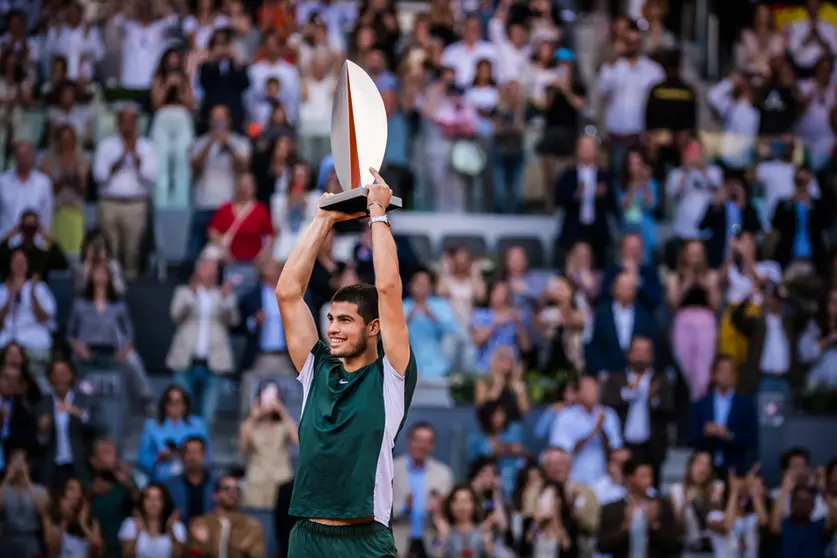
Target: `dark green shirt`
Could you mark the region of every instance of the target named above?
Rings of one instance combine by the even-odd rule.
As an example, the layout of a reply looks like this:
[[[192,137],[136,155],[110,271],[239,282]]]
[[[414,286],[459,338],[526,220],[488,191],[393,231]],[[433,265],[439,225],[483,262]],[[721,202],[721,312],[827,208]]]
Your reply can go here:
[[[294,484],[290,514],[297,517],[344,519],[374,516],[376,521],[388,525],[391,519],[393,471],[393,449],[396,437],[401,429],[414,393],[418,374],[412,349],[405,376],[401,376],[383,355],[371,364],[351,373],[346,372],[340,360],[332,356],[327,345],[320,340],[310,353],[298,378],[303,387],[303,402],[299,429],[300,447],[298,469]]]

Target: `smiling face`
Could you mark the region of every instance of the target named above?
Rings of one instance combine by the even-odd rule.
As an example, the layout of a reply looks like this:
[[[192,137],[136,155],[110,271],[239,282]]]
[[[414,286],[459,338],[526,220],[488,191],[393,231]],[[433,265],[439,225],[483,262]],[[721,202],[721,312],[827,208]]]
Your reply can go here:
[[[365,352],[371,339],[374,342],[379,330],[377,319],[368,324],[359,313],[357,304],[349,302],[340,302],[336,301],[331,303],[331,308],[328,315],[329,324],[328,329],[328,338],[331,355],[340,358],[353,358]]]

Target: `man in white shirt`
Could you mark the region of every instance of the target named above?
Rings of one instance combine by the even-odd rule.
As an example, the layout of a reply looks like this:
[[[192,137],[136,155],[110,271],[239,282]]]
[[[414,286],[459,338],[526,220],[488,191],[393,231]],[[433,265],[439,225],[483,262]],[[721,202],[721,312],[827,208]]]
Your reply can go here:
[[[622,432],[625,445],[632,455],[653,464],[655,485],[658,485],[661,467],[666,455],[668,443],[668,424],[674,413],[674,394],[664,373],[656,373],[652,367],[654,358],[654,349],[652,341],[646,337],[634,336],[627,354],[628,364],[627,370],[608,375],[602,390],[602,402],[616,411],[623,426]]]
[[[565,410],[554,423],[550,436],[550,445],[560,448],[572,455],[573,460],[569,478],[576,482],[591,485],[600,478],[606,475],[607,449],[619,449],[623,445],[619,419],[613,409],[599,405],[599,386],[595,379],[589,376],[581,379],[579,386],[579,404]]]
[[[761,211],[762,223],[766,232],[771,230],[771,219],[780,200],[793,197],[795,187],[795,178],[798,167],[792,160],[792,146],[786,146],[783,152],[775,153],[774,156],[759,163],[756,167],[756,180],[761,186],[763,199]],[[820,188],[816,176],[812,175],[808,190],[811,198],[820,199]]]
[[[46,51],[51,56],[63,56],[67,61],[67,78],[73,80],[82,78],[86,81],[92,80],[94,72],[94,66],[104,58],[105,47],[98,27],[87,24],[83,21],[83,7],[77,2],[72,2],[63,9],[63,21],[60,25],[49,28],[46,40]]]
[[[699,140],[693,140],[683,151],[682,165],[669,174],[666,184],[666,195],[675,202],[674,235],[681,240],[698,239],[702,237],[699,225],[708,205],[723,185],[723,171],[715,165],[706,165],[703,148]]]
[[[230,130],[230,111],[225,105],[215,105],[210,112],[210,131],[197,139],[191,150],[191,167],[195,183],[193,205],[194,210],[190,226],[191,230],[188,251],[193,258],[197,257],[207,242],[207,228],[212,216],[219,207],[232,199],[235,188],[236,176],[248,168],[250,163],[251,147],[247,138]]]
[[[443,51],[441,60],[442,66],[454,69],[456,84],[464,88],[470,88],[475,76],[477,63],[482,60],[489,60],[496,68],[497,60],[497,46],[489,42],[482,40],[482,25],[478,16],[472,15],[465,20],[462,40],[447,46]]]
[[[170,46],[169,32],[179,21],[178,16],[173,14],[160,18],[155,17],[151,0],[137,0],[134,7],[136,19],[128,20],[118,13],[114,18],[122,33],[122,54],[120,86],[129,89],[142,90],[149,89],[163,52]]]
[[[53,213],[53,187],[52,182],[48,176],[34,168],[35,160],[35,150],[30,142],[19,142],[15,145],[14,154],[14,168],[0,175],[0,231],[3,237],[18,224],[24,211],[31,210],[37,213],[40,223],[46,230],[50,230]]]
[[[63,360],[57,360],[52,362],[47,370],[47,376],[52,392],[40,401],[34,411],[37,423],[37,441],[42,450],[39,477],[42,483],[47,486],[59,486],[70,477],[87,478],[90,469],[88,458],[91,449],[90,441],[104,433],[105,428],[101,423],[97,406],[91,397],[74,389],[76,376],[71,364]]]
[[[804,71],[810,71],[822,57],[832,58],[837,52],[837,30],[832,24],[821,19],[820,14],[821,4],[820,0],[806,0],[806,12],[807,18],[790,26],[789,33],[789,49],[797,66]]]
[[[281,83],[280,99],[285,109],[289,122],[296,123],[299,112],[301,81],[299,69],[283,59],[283,50],[276,32],[269,32],[263,38],[263,59],[251,65],[248,72],[250,84],[249,96],[252,102],[257,102],[263,98],[265,93],[268,79],[274,76]]]
[[[149,195],[157,173],[156,149],[148,139],[137,136],[137,110],[132,106],[124,106],[117,115],[118,133],[106,138],[99,143],[93,159],[93,176],[99,185],[100,209],[102,228],[112,244],[115,256],[123,260],[126,278],[134,278],[138,275],[140,259],[140,248],[147,226]]]
[[[645,111],[649,93],[652,87],[665,79],[665,72],[659,64],[643,55],[641,47],[642,41],[641,33],[634,22],[625,37],[625,50],[623,56],[612,63],[602,66],[598,78],[596,92],[603,100],[604,122],[613,151],[610,168],[620,169],[627,149],[639,139],[639,134],[645,130]]]
[[[507,23],[508,11],[512,2],[508,0],[503,0],[488,24],[488,33],[490,41],[496,46],[497,54],[497,65],[495,69],[495,79],[503,85],[509,81],[521,81],[522,75],[528,66],[531,53],[528,34],[522,22]]]

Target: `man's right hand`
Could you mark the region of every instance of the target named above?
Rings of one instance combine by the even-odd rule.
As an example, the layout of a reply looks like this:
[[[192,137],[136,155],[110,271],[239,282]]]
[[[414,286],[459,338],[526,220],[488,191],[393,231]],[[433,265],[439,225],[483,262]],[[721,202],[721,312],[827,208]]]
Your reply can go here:
[[[254,319],[257,326],[260,327],[265,323],[266,317],[264,310],[259,310],[255,315]]]
[[[318,203],[318,205],[316,217],[325,219],[332,224],[357,219],[366,216],[366,212],[348,213],[332,210],[327,210],[320,208]],[[325,193],[321,196],[320,201],[337,194]]]

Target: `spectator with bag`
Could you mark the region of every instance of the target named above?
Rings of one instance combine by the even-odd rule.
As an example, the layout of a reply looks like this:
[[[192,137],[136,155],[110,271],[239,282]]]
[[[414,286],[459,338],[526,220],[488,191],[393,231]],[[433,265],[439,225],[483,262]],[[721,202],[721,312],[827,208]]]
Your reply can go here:
[[[255,198],[256,190],[254,178],[249,172],[238,176],[233,200],[220,206],[210,222],[208,231],[210,243],[204,252],[204,256],[216,255],[219,260],[226,262],[247,262],[268,258],[272,253],[275,235],[268,208]]]

